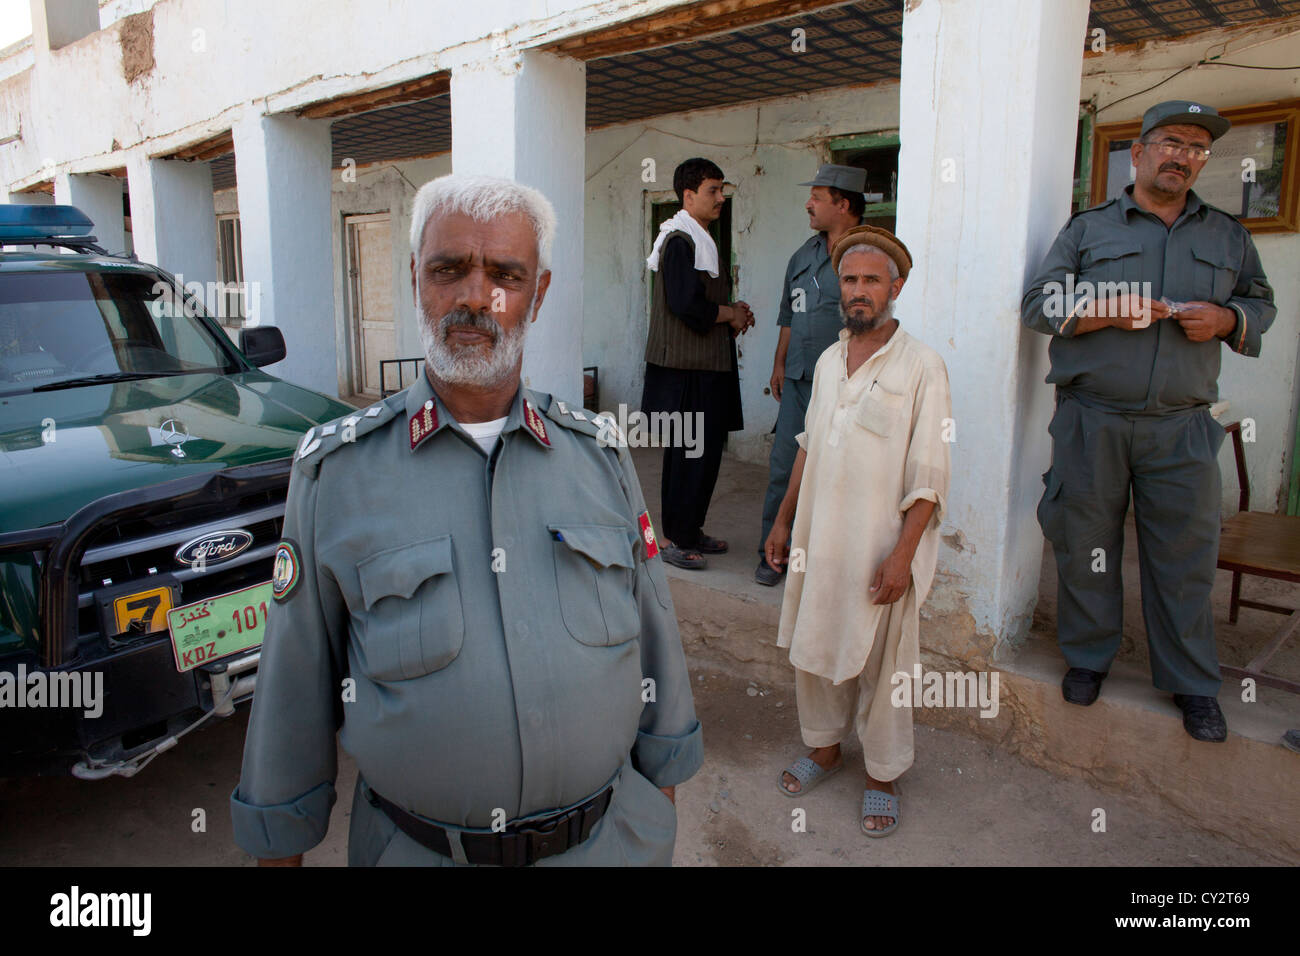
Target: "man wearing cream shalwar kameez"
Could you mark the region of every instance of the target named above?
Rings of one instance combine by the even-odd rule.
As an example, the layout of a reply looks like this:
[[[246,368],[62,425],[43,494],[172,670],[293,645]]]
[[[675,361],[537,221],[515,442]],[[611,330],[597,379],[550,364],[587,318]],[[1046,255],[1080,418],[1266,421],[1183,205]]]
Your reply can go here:
[[[796,673],[797,698],[803,742],[814,749],[836,747],[854,725],[863,747],[869,786],[894,780],[913,764],[912,711],[891,705],[891,676],[899,670],[911,675],[919,659],[919,609],[931,587],[937,560],[939,527],[948,490],[951,407],[946,369],[940,356],[892,322],[892,301],[903,283],[891,270],[882,281],[894,280],[888,301],[878,300],[875,337],[889,336],[852,371],[850,328],[817,361],[805,432],[797,436],[804,460],[789,543],[791,560],[777,644],[788,648]],[[846,237],[836,248],[842,257],[858,243],[877,243],[908,269],[905,247],[868,234]],[[853,266],[836,264],[842,276],[883,270],[887,257],[852,252]],[[895,560],[898,598],[881,604],[881,573],[891,558]],[[877,311],[854,303],[872,303],[863,293],[844,286],[841,290],[847,317]],[[904,534],[905,514],[917,503],[926,501],[918,515],[933,511],[928,521]],[[895,813],[873,818],[892,831]],[[902,556],[914,546],[909,566]]]

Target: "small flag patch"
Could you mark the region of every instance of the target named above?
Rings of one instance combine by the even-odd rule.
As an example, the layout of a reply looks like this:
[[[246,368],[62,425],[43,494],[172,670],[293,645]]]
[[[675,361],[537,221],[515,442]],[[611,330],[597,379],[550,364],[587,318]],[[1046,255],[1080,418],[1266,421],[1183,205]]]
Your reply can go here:
[[[641,536],[646,548],[646,560],[656,557],[660,552],[654,530],[651,523],[648,511],[643,511],[638,518]]]

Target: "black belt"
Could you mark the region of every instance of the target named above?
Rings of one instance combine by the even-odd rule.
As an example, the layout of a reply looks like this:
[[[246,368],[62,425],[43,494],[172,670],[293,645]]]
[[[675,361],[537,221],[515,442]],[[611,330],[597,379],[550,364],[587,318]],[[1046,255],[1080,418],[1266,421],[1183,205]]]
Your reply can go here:
[[[578,807],[520,824],[508,824],[501,832],[458,830],[466,862],[482,865],[522,866],[565,851],[585,841],[610,804],[613,788],[611,784]],[[423,846],[445,856],[454,857],[447,828],[415,816],[392,803],[367,786],[369,802],[388,816],[401,831]]]

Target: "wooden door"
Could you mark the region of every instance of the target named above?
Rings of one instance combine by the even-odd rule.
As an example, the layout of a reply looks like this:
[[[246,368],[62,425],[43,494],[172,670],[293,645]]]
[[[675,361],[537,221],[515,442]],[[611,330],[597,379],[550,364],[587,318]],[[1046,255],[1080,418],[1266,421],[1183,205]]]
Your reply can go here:
[[[380,361],[395,358],[394,283],[391,218],[386,214],[346,216],[347,255],[350,292],[350,331],[353,347],[353,387],[357,394],[378,397],[381,391]]]

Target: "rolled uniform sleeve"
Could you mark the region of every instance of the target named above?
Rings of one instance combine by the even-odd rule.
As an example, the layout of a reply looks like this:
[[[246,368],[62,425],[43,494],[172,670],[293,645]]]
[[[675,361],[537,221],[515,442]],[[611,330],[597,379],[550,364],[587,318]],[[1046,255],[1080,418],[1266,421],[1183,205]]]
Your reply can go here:
[[[1237,272],[1237,281],[1227,305],[1237,314],[1237,322],[1232,332],[1224,341],[1235,351],[1245,356],[1256,357],[1261,353],[1263,333],[1269,329],[1276,315],[1273,291],[1264,273],[1258,253],[1252,239],[1247,234],[1241,269]]]
[[[932,500],[936,505],[932,522],[936,526],[942,521],[948,494],[950,474],[950,446],[945,434],[952,425],[949,385],[945,365],[936,358],[933,363],[924,365],[918,380],[914,398],[910,438],[904,470],[904,496],[899,506],[900,513],[904,513],[920,500]]]
[[[631,756],[634,768],[658,787],[674,786],[692,777],[701,767],[703,760],[702,728],[695,714],[691,684],[668,583],[660,556],[647,557],[647,544],[643,533],[641,545],[637,547],[634,592],[640,614],[640,644],[643,677],[654,679],[654,700],[645,702]],[[620,484],[635,515],[648,514],[630,454],[625,447],[619,449]]]
[[[1075,334],[1077,313],[1088,303],[1083,299],[1068,303],[1064,294],[1067,275],[1078,276],[1080,269],[1078,239],[1073,219],[1058,234],[1037,272],[1028,284],[1022,300],[1021,321],[1026,328],[1048,335],[1071,337]]]
[[[296,463],[286,505],[283,539],[296,555],[297,576],[283,595],[272,603],[260,659],[253,709],[246,738],[239,784],[230,799],[235,843],[257,858],[281,858],[303,853],[324,839],[335,798],[336,734],[342,715],[342,683],[347,667],[342,645],[344,604],[336,584],[320,568],[315,556],[314,533],[319,481]]]

